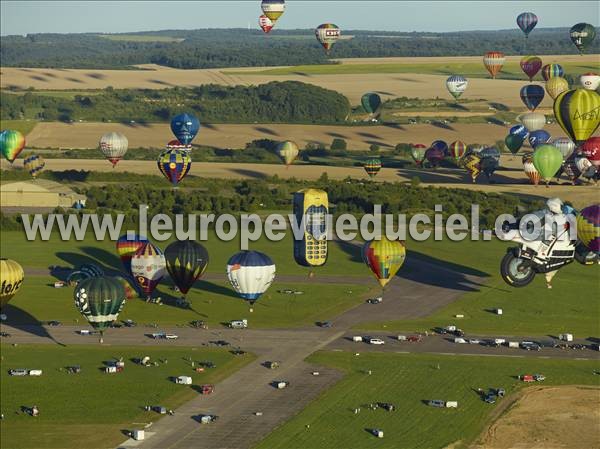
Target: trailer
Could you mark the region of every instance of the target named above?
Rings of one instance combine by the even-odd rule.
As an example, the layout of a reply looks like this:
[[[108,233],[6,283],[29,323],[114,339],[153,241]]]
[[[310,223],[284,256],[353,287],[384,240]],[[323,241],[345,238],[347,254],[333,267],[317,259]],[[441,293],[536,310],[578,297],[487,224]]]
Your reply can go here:
[[[507,346],[510,348],[519,348],[520,344],[518,343],[520,342],[511,341],[507,342]]]
[[[456,401],[446,401],[445,406],[447,408],[458,408],[458,402]]]
[[[189,376],[179,376],[175,378],[175,382],[176,384],[187,385],[191,385],[192,383],[192,378]]]
[[[573,340],[573,335],[569,333],[559,334],[559,339],[562,341],[572,342]]]
[[[363,338],[362,336],[353,336],[352,339],[353,342],[362,342]]]
[[[28,371],[28,375],[31,376],[41,376],[42,374],[42,370],[36,369],[32,369]]]

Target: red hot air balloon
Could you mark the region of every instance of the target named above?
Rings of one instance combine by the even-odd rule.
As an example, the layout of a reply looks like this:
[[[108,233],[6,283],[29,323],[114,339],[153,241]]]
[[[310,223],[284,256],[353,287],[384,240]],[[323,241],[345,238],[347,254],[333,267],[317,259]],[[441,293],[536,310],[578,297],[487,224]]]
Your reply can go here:
[[[263,31],[265,33],[269,33],[273,27],[275,25],[274,24],[271,19],[264,15],[261,15],[258,20],[258,23],[260,27]]]
[[[598,168],[600,168],[600,137],[591,137],[583,143],[580,149],[583,156],[589,160],[592,164]]]
[[[494,80],[497,74],[501,71],[505,61],[505,57],[504,53],[496,51],[493,51],[485,53],[483,60],[484,65],[492,77]]]
[[[520,61],[520,66],[523,72],[528,76],[531,82],[535,76],[540,70],[542,66],[542,61],[539,57],[535,56],[524,56]]]

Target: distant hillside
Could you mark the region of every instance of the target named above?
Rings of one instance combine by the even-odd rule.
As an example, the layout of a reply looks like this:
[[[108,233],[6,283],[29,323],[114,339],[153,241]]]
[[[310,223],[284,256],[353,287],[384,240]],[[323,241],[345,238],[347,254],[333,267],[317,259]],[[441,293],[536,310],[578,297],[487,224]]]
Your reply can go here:
[[[25,36],[8,36],[0,38],[0,59],[3,66],[71,68],[125,68],[131,65],[149,63],[184,69],[198,68],[322,64],[329,60],[315,39],[313,30],[275,30],[266,36],[259,30],[235,29],[217,29],[213,30],[175,30],[107,35],[91,34],[32,34]],[[521,54],[575,54],[577,50],[569,39],[568,28],[535,29],[527,41],[519,30],[455,32],[449,33],[391,32],[344,30],[344,34],[354,38],[338,43],[331,52],[332,58],[412,56],[455,56],[480,55],[487,51],[498,50],[510,55]],[[596,39],[588,53],[600,53],[600,39]]]

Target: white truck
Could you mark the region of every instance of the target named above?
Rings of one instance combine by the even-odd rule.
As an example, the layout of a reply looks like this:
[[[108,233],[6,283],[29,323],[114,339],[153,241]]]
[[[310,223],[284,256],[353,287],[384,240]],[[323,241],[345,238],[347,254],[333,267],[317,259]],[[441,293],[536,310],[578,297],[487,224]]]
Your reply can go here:
[[[573,335],[569,333],[559,334],[559,338],[561,341],[572,342],[574,337],[573,336]]]
[[[245,329],[248,327],[248,323],[247,319],[243,319],[239,320],[231,320],[228,326],[233,329]]]
[[[175,378],[175,382],[176,384],[187,385],[191,385],[192,383],[192,378],[189,376],[179,376]]]

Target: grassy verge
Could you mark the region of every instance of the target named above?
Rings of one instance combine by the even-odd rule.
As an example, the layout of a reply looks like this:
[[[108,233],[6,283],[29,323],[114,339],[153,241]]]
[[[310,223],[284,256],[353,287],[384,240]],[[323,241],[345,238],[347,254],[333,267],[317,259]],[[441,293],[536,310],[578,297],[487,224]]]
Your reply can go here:
[[[160,415],[142,410],[145,405],[160,405],[174,409],[198,394],[193,387],[175,384],[167,379],[171,376],[187,375],[192,377],[194,385],[218,382],[251,361],[253,357],[250,353],[238,358],[223,350],[187,348],[151,348],[89,346],[63,347],[47,345],[21,345],[17,347],[2,345],[2,372],[0,377],[2,398],[2,412],[5,417],[1,422],[1,447],[7,449],[55,448],[59,449],[82,448],[113,448],[125,439],[122,430],[138,428],[157,419]],[[103,362],[121,356],[126,364],[123,372],[109,375],[102,372]],[[10,377],[6,370],[15,368],[43,369],[42,377]],[[217,368],[201,373],[195,373],[187,358],[197,361],[212,360]],[[168,360],[158,366],[145,367],[132,363],[130,359],[147,355],[154,361]],[[37,404],[41,415],[35,419],[20,410],[22,406],[30,407]],[[67,374],[64,368],[71,365],[81,365],[81,374]]]
[[[309,362],[337,368],[347,373],[346,377],[286,424],[279,428],[257,445],[256,449],[287,449],[315,447],[322,449],[346,448],[411,449],[441,448],[460,440],[458,447],[465,447],[477,437],[487,422],[488,414],[501,404],[490,405],[481,400],[476,389],[505,388],[509,395],[525,386],[514,377],[524,373],[544,373],[547,377],[545,384],[557,385],[566,384],[599,385],[600,379],[592,373],[600,367],[598,361],[554,360],[403,354],[362,354],[358,357],[350,353],[319,352],[308,358]],[[459,402],[459,409],[439,409],[427,406],[422,402],[431,399],[454,400]],[[393,403],[398,409],[391,413],[380,409],[372,411],[364,405],[379,401]],[[384,439],[375,438],[367,430],[377,428],[384,431]],[[359,415],[352,412],[355,407],[362,407]],[[370,369],[373,375],[365,374]]]
[[[0,129],[4,130],[5,129],[9,129],[16,130],[20,132],[26,136],[28,134],[32,131],[38,122],[33,120],[2,120],[0,123]]]

